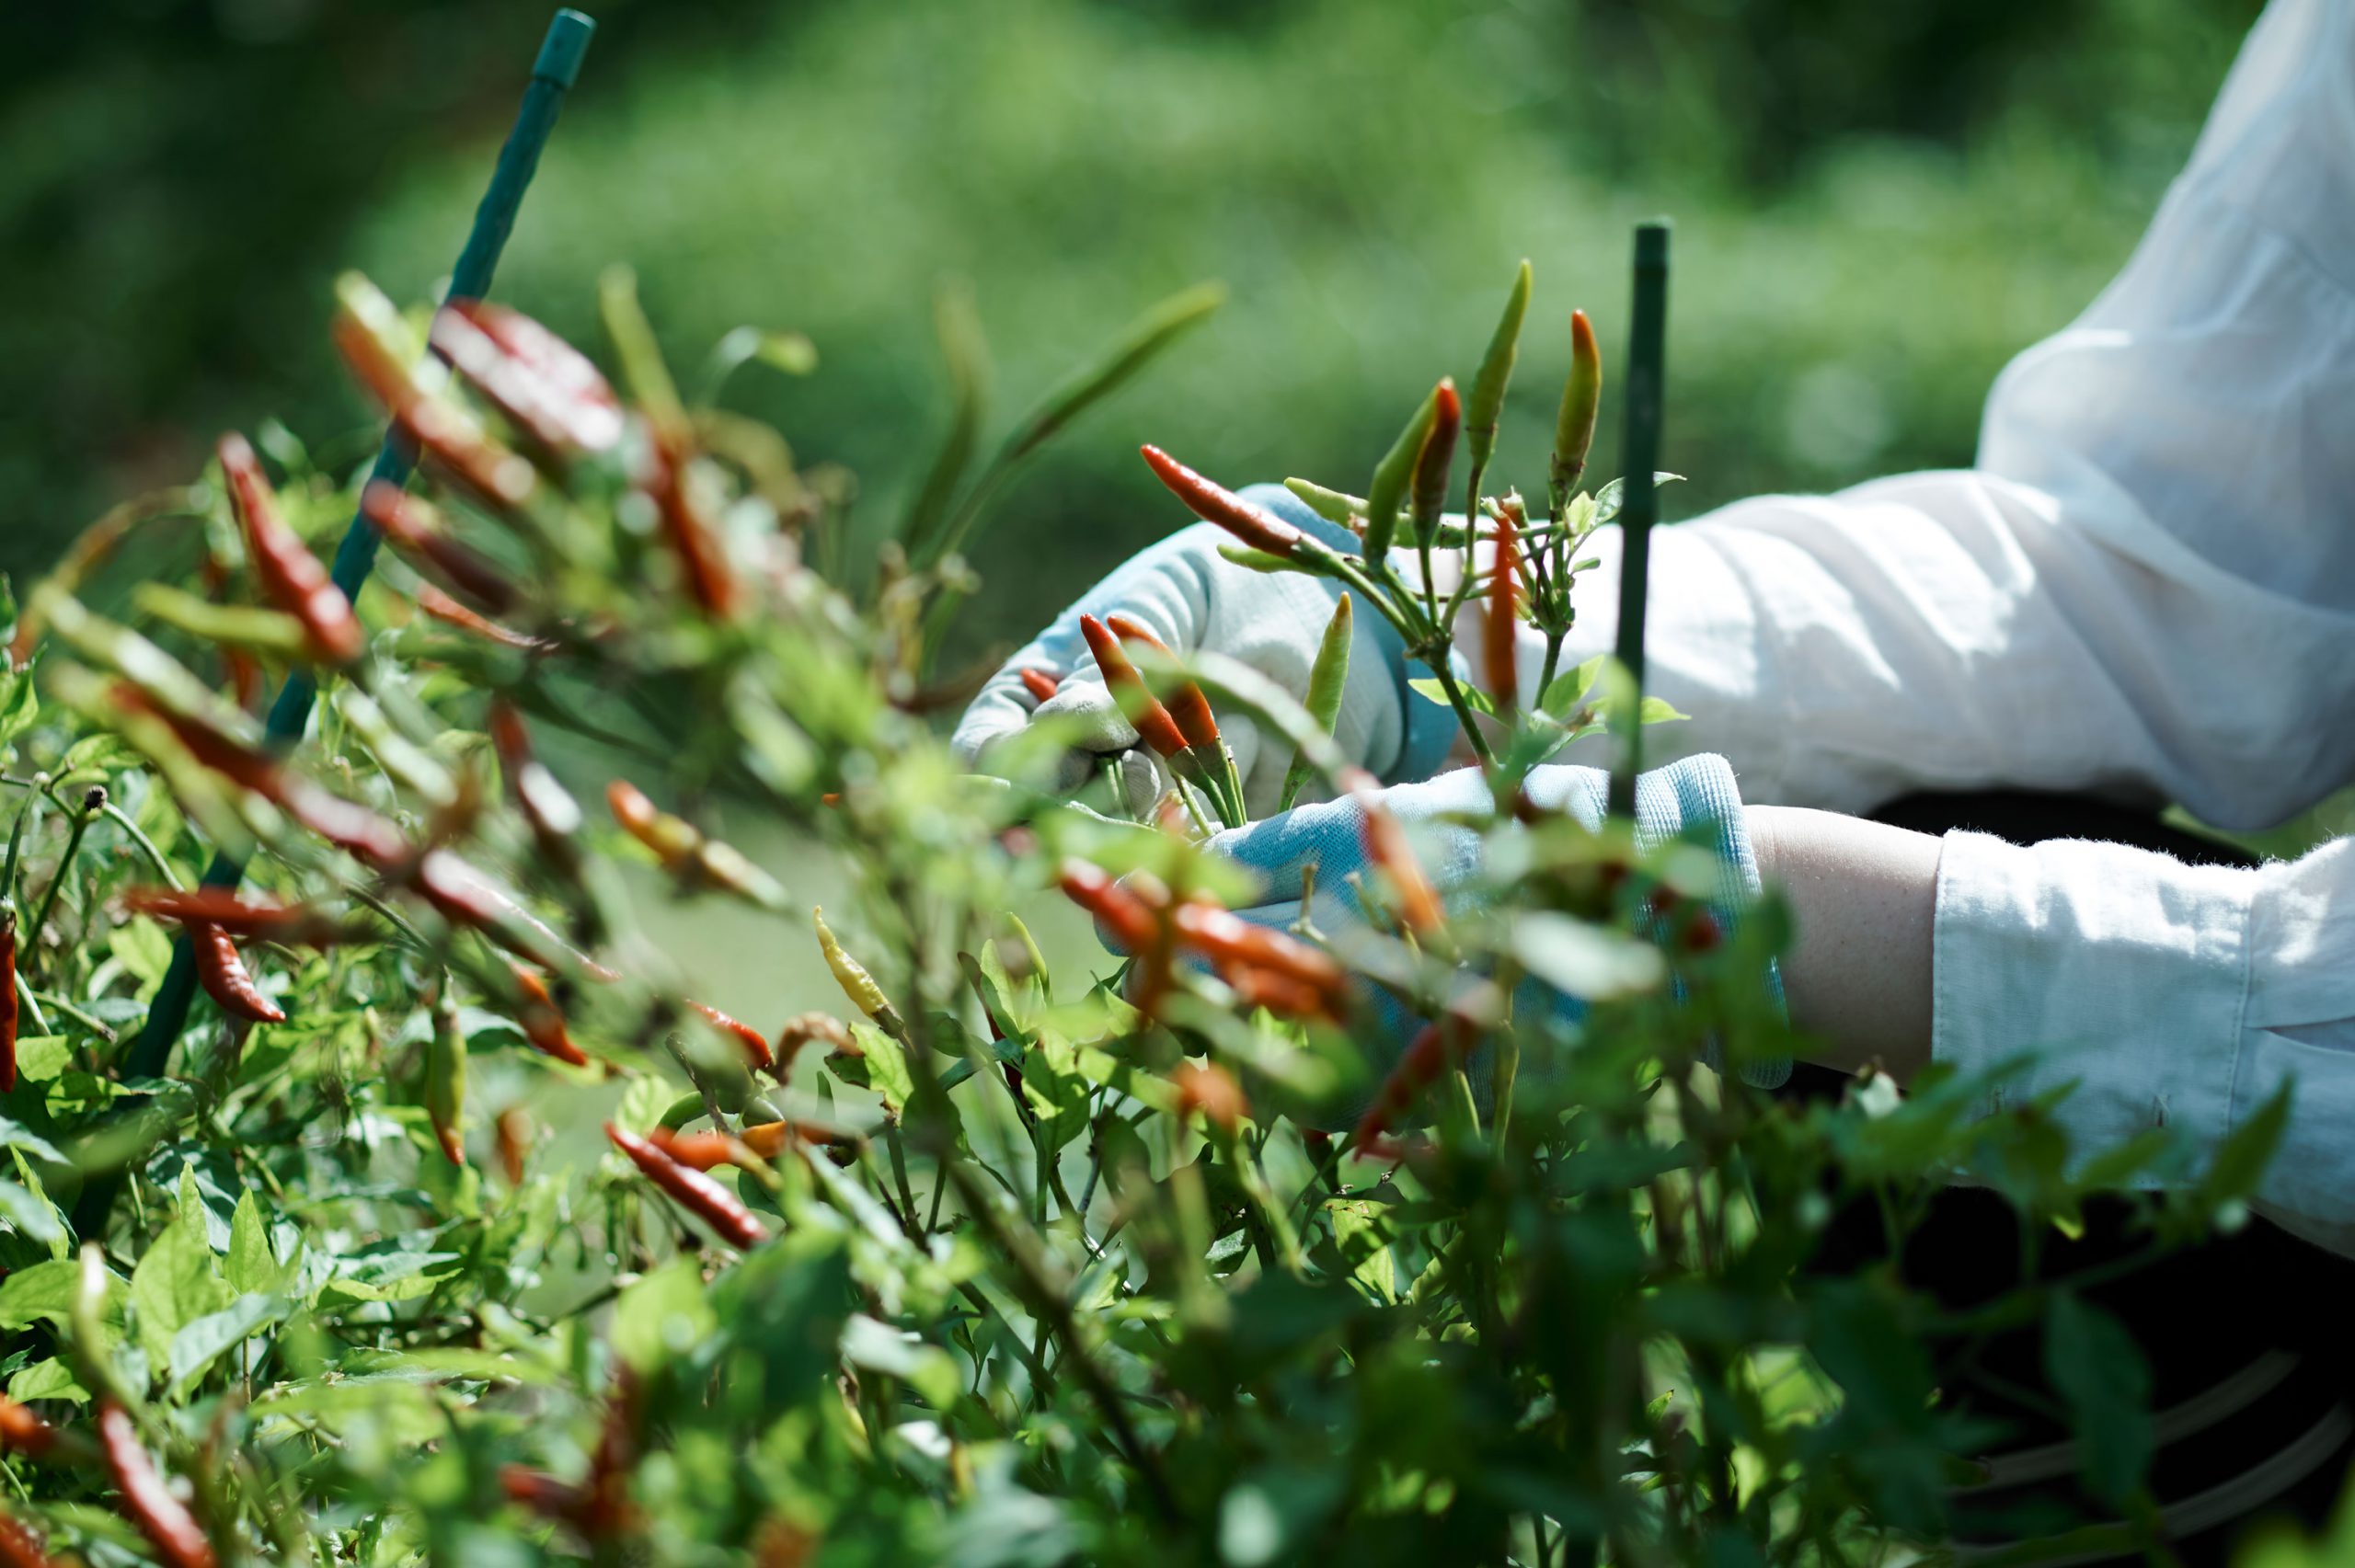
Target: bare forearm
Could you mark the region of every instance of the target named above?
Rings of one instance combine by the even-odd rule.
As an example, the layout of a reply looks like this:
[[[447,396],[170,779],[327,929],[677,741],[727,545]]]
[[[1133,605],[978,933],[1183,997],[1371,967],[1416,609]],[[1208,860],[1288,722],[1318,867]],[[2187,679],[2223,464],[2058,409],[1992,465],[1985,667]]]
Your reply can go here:
[[[1816,1042],[1810,1059],[1851,1072],[1876,1061],[1902,1083],[1929,1060],[1932,1026],[1933,933],[1941,841],[1934,837],[1838,814],[1794,807],[1748,807],[1745,816],[1763,881],[1783,890],[1792,910],[1795,933],[1782,973],[1792,1020]]]

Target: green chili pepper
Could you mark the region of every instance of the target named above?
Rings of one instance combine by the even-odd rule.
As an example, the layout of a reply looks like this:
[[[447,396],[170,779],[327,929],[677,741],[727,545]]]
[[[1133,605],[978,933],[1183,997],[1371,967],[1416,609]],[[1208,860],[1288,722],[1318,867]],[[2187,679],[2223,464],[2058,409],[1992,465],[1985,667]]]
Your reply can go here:
[[[1364,556],[1369,563],[1378,563],[1390,548],[1417,465],[1437,415],[1437,389],[1424,400],[1374,472],[1368,494],[1368,512],[1364,536]]]
[[[424,1104],[441,1150],[453,1165],[464,1164],[462,1133],[467,1048],[450,987],[445,980],[433,1009],[433,1029],[428,1047]]]
[[[1353,609],[1350,594],[1341,593],[1324,634],[1310,673],[1304,707],[1321,732],[1330,736],[1335,728],[1348,676],[1353,631]],[[1291,810],[1298,794],[1315,771],[1306,757],[1296,754],[1283,779],[1278,810]]]
[[[1552,517],[1557,521],[1584,467],[1594,433],[1603,383],[1603,368],[1592,327],[1583,310],[1571,313],[1573,362],[1559,407],[1550,475]]]
[[[1331,490],[1302,478],[1292,477],[1283,481],[1286,488],[1322,518],[1338,525],[1353,529],[1361,523],[1366,514],[1367,503],[1363,498]]]
[[[1465,433],[1474,473],[1485,470],[1492,457],[1498,438],[1502,406],[1517,357],[1518,340],[1532,291],[1532,265],[1525,259],[1521,262],[1512,289],[1477,372],[1465,409]]]

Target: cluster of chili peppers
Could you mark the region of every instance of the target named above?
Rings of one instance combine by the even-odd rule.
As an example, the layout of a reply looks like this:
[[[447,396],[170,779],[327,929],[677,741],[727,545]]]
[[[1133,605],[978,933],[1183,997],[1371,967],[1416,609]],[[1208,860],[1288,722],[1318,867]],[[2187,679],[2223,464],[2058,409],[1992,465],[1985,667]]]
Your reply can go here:
[[[1143,967],[1133,992],[1139,1010],[1154,1016],[1173,985],[1175,961],[1183,956],[1205,961],[1241,1000],[1282,1016],[1338,1017],[1346,999],[1347,979],[1339,965],[1320,949],[1283,933],[1257,925],[1200,896],[1177,899],[1161,881],[1142,871],[1118,881],[1092,863],[1074,857],[1064,861],[1058,875],[1061,890],[1092,915]]]

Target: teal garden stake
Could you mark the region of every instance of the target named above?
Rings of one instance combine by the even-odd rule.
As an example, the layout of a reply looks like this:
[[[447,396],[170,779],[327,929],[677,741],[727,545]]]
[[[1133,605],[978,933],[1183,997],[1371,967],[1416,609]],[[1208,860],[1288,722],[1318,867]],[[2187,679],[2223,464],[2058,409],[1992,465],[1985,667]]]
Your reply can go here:
[[[594,32],[593,19],[569,7],[557,12],[545,35],[523,101],[450,280],[448,300],[484,297],[541,155]],[[126,1064],[128,1078],[159,1075],[185,1023],[197,984],[193,951],[184,932]],[[268,715],[267,734],[279,748],[292,748],[305,734],[316,702],[316,683],[306,670],[292,672]],[[374,562],[381,536],[364,516],[355,515],[335,555],[330,577],[347,598],[356,601]],[[92,1177],[75,1214],[76,1227],[85,1237],[98,1235],[120,1182],[112,1175]],[[409,475],[414,457],[395,430],[388,430],[371,476],[401,485]],[[242,879],[243,863],[223,854],[215,859],[202,880],[208,887],[233,887]]]
[[[1616,658],[1630,678],[1632,689],[1614,717],[1618,746],[1609,795],[1609,811],[1615,817],[1633,818],[1636,777],[1640,771],[1640,709],[1645,670],[1644,647],[1649,533],[1658,517],[1655,475],[1659,455],[1664,375],[1664,334],[1670,235],[1669,223],[1658,220],[1639,224],[1635,233],[1633,295],[1623,452],[1622,553]]]

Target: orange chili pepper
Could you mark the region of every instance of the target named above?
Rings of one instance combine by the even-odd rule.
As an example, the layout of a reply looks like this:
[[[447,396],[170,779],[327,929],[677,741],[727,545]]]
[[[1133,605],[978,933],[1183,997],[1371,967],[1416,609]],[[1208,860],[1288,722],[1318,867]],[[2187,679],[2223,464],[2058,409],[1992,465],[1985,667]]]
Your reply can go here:
[[[1304,541],[1302,531],[1262,507],[1247,501],[1183,464],[1159,448],[1149,444],[1141,447],[1142,454],[1162,482],[1199,517],[1224,528],[1246,545],[1281,557],[1291,558]]]
[[[1215,1063],[1188,1063],[1178,1068],[1170,1079],[1177,1092],[1177,1116],[1181,1123],[1192,1113],[1198,1112],[1223,1130],[1232,1134],[1249,1111],[1243,1089],[1229,1071]]]
[[[1444,911],[1439,897],[1416,859],[1401,823],[1381,802],[1376,792],[1361,783],[1352,790],[1363,812],[1362,838],[1368,859],[1385,876],[1401,925],[1417,936],[1426,936],[1443,924]]]
[[[332,945],[353,934],[350,927],[308,904],[281,905],[245,899],[229,888],[201,887],[190,890],[144,887],[127,890],[121,898],[129,911],[174,921],[206,923],[236,936],[257,937],[285,944]]]
[[[56,1561],[48,1555],[40,1539],[27,1525],[4,1511],[0,1511],[0,1568],[57,1568]]]
[[[1105,679],[1106,684],[1145,744],[1164,758],[1174,758],[1187,751],[1188,740],[1166,708],[1150,692],[1138,671],[1120,648],[1119,640],[1103,623],[1091,615],[1081,616],[1081,628]]]
[[[50,1453],[58,1440],[57,1429],[25,1405],[4,1395],[0,1395],[0,1449],[21,1453],[31,1458],[40,1458]]]
[[[1205,760],[1217,758],[1221,737],[1211,704],[1199,684],[1189,680],[1178,683],[1165,705],[1185,741],[1200,750]],[[1170,649],[1143,624],[1124,613],[1115,612],[1106,617],[1106,625],[1124,642],[1141,643],[1174,658]]]
[[[1499,712],[1509,712],[1517,701],[1518,682],[1515,651],[1519,558],[1516,509],[1510,503],[1499,509],[1496,528],[1496,545],[1483,630],[1484,673],[1490,695]]]
[[[1353,1142],[1361,1150],[1370,1149],[1386,1133],[1396,1117],[1411,1105],[1419,1093],[1440,1077],[1453,1057],[1462,1052],[1469,1028],[1458,1016],[1448,1014],[1444,1029],[1439,1021],[1428,1024],[1417,1034],[1376,1093],[1353,1132]]]
[[[546,1055],[574,1066],[586,1066],[589,1059],[569,1037],[565,1020],[545,979],[537,972],[510,959],[510,968],[525,999],[515,1018],[528,1043]]]
[[[689,1000],[686,1004],[703,1016],[716,1028],[734,1038],[742,1049],[752,1068],[765,1070],[773,1065],[773,1058],[767,1040],[758,1030],[707,1004]]]
[[[1058,678],[1038,669],[1025,668],[1019,671],[1019,677],[1025,688],[1036,702],[1043,703],[1055,696],[1060,683]]]

